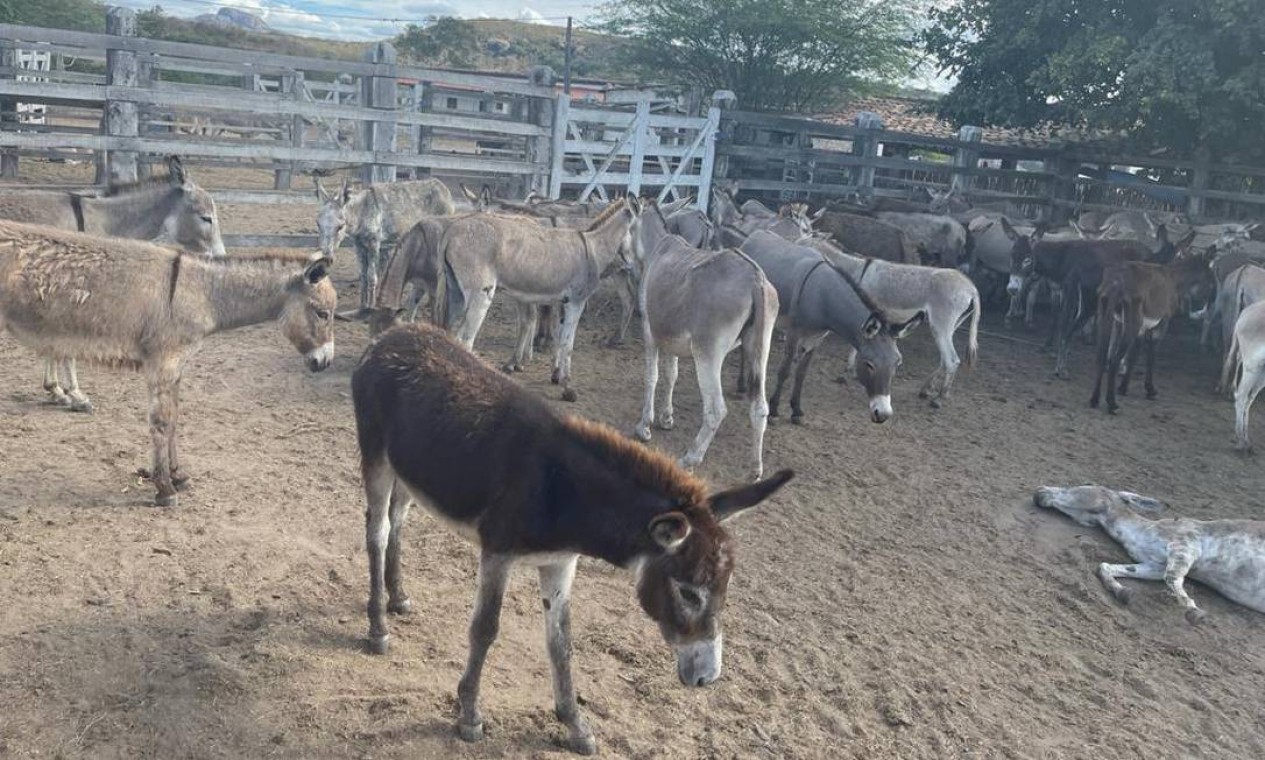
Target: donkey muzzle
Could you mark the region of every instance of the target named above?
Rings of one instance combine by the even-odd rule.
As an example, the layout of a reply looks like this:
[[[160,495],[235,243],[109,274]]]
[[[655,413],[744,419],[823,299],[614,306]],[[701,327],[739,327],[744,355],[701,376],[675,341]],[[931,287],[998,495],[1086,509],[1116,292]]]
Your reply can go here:
[[[1024,282],[1023,277],[1016,275],[1010,275],[1007,286],[1007,291],[1012,297],[1021,291]]]
[[[880,424],[885,422],[891,417],[893,412],[891,402],[891,398],[889,394],[884,394],[871,397],[869,403],[872,422]]]
[[[308,368],[313,373],[322,371],[328,368],[332,363],[334,356],[334,343],[331,341],[315,349],[308,353],[305,357]]]
[[[702,687],[715,681],[721,675],[723,655],[723,637],[718,634],[715,638],[702,640],[674,647],[677,655],[677,663],[678,675],[683,685],[690,687]]]

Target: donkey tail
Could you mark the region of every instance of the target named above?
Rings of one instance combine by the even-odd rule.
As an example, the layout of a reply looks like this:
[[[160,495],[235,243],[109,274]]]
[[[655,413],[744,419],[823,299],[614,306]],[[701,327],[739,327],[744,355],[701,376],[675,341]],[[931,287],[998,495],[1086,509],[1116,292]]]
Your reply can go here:
[[[744,351],[748,358],[743,369],[747,372],[747,385],[749,399],[765,394],[765,375],[772,346],[772,327],[777,317],[778,308],[776,291],[772,288],[763,272],[757,268],[757,275],[752,295],[751,338],[751,351]]]
[[[978,330],[982,309],[978,290],[972,285],[971,302],[971,313],[968,331],[968,345],[966,359],[966,366],[971,369],[976,365],[978,358]]]

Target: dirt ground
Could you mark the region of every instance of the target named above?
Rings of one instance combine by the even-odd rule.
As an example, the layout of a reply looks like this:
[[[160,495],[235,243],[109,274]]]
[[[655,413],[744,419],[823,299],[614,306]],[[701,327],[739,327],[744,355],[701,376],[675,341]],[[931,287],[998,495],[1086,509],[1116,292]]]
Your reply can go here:
[[[1128,609],[1115,604],[1093,574],[1097,564],[1126,556],[1107,537],[1030,505],[1035,486],[1093,481],[1163,497],[1177,514],[1199,517],[1260,517],[1261,465],[1231,452],[1232,404],[1211,396],[1215,362],[1194,347],[1189,328],[1162,348],[1157,401],[1128,396],[1118,418],[1088,409],[1090,351],[1076,347],[1071,383],[1050,378],[1051,358],[989,317],[977,369],[963,373],[951,404],[933,411],[914,394],[936,360],[925,328],[906,341],[889,424],[873,425],[856,384],[838,385],[843,348],[827,342],[806,386],[806,424],[772,423],[766,439],[766,468],[793,467],[799,475],[775,500],[733,525],[740,554],[725,616],[726,674],[710,688],[688,691],[677,682],[671,653],[636,605],[630,573],[583,560],[574,604],[576,682],[603,756],[617,758],[1190,758],[1265,757],[1265,619],[1195,585],[1192,593],[1209,614],[1207,624],[1192,628],[1159,583],[1142,584]],[[194,484],[174,510],[151,507],[152,489],[133,473],[149,461],[143,383],[132,373],[85,367],[80,375],[98,410],[90,417],[43,405],[36,358],[5,335],[0,346],[0,757],[131,758],[508,758],[560,756],[534,572],[516,571],[484,682],[485,743],[466,746],[455,737],[455,689],[463,662],[475,571],[474,550],[423,514],[407,528],[405,564],[416,613],[393,621],[393,650],[385,658],[365,655],[367,577],[349,375],[367,341],[364,326],[340,324],[335,367],[314,376],[271,324],[215,336],[189,365],[183,389],[181,444]],[[563,405],[540,357],[521,380],[560,408],[629,429],[638,416],[642,384],[640,343],[617,350],[599,346],[618,312],[613,298],[601,297],[583,319],[574,364],[579,403]],[[731,397],[730,414],[700,472],[718,486],[739,480],[749,438],[742,402]],[[676,431],[657,432],[653,445],[680,455],[698,428],[701,407],[690,363],[683,361]],[[497,361],[509,353],[512,322],[496,310],[478,341],[479,352]],[[279,211],[222,208],[226,232],[276,228]],[[343,255],[335,272],[343,299],[355,302],[354,256]],[[305,216],[281,222],[289,228],[311,228]]]

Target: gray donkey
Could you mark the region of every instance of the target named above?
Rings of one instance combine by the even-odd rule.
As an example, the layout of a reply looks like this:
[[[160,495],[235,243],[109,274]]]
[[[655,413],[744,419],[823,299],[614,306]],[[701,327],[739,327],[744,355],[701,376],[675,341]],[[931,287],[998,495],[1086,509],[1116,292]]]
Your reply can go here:
[[[321,252],[331,258],[344,239],[350,235],[356,248],[360,269],[360,309],[347,316],[367,317],[375,304],[378,281],[398,240],[423,218],[454,214],[453,198],[446,185],[435,179],[379,184],[352,193],[345,179],[338,194],[330,194],[316,178],[316,195],[321,204],[317,220]]]
[[[769,401],[771,416],[777,416],[782,388],[795,365],[795,380],[790,402],[793,422],[801,422],[803,415],[800,399],[808,365],[815,350],[830,332],[838,333],[857,350],[856,377],[867,392],[871,419],[876,423],[884,422],[891,417],[891,381],[902,359],[895,340],[908,333],[925,319],[925,313],[920,311],[905,322],[893,322],[848,272],[836,266],[814,249],[792,243],[768,231],[757,231],[745,240],[740,250],[759,264],[777,291],[781,306],[779,319],[788,329],[786,355],[780,368],[774,392]]]
[[[532,220],[476,213],[453,220],[445,229],[441,243],[442,268],[450,326],[461,343],[471,349],[498,288],[502,288],[515,301],[522,305],[562,303],[562,321],[554,365],[553,383],[563,385],[563,400],[573,401],[577,397],[570,385],[571,355],[580,316],[603,275],[615,270],[617,262],[631,263],[629,228],[633,212],[626,201],[610,205],[586,230],[544,228]],[[515,357],[525,356],[533,336],[530,331],[520,330]]]
[[[188,252],[219,258],[225,255],[215,203],[209,193],[191,181],[178,156],[169,156],[166,161],[167,172],[132,184],[109,186],[102,195],[88,195],[62,191],[21,191],[0,195],[0,219],[78,231],[97,236],[145,240],[176,246]],[[75,360],[70,357],[59,362],[45,358],[43,387],[55,403],[80,412],[92,412],[92,402],[79,387]]]
[[[757,480],[763,473],[762,451],[768,413],[765,389],[767,365],[778,308],[778,294],[757,264],[734,248],[717,251],[703,250],[671,232],[670,221],[652,201],[643,210],[634,198],[632,202],[638,214],[632,229],[633,246],[641,271],[640,299],[643,316],[646,374],[643,412],[634,432],[641,441],[650,441],[660,353],[667,354],[667,393],[659,426],[667,431],[674,426],[673,394],[678,374],[679,356],[693,356],[703,405],[703,424],[681,464],[690,469],[701,462],[727,412],[721,380],[724,357],[740,344],[748,374],[747,386],[752,432],[751,474]]]

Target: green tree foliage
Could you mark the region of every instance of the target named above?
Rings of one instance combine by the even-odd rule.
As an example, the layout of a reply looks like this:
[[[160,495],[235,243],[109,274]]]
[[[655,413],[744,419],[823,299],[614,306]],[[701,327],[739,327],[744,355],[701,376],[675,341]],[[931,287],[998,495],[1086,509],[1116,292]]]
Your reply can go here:
[[[1265,145],[1258,136],[1265,121],[1265,9],[1258,0],[962,0],[932,12],[932,26],[922,35],[926,48],[958,82],[940,104],[941,115],[959,123],[1027,127],[1060,124],[1124,132],[1143,150],[1163,148],[1187,156],[1203,148],[1223,158],[1265,159]]]
[[[409,24],[403,32],[393,42],[400,53],[418,63],[458,68],[469,68],[473,66],[480,47],[476,29],[470,22],[451,17],[431,17],[422,25]]]
[[[98,0],[0,0],[0,23],[8,23],[24,25],[96,32],[104,31],[105,5]]]
[[[612,0],[603,7],[605,30],[633,39],[631,63],[646,76],[735,92],[741,108],[752,110],[805,111],[829,105],[845,95],[893,82],[909,74],[913,61],[914,26],[922,3],[917,0]]]

